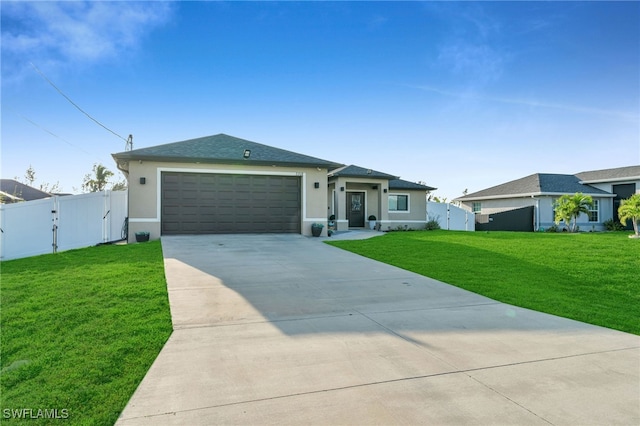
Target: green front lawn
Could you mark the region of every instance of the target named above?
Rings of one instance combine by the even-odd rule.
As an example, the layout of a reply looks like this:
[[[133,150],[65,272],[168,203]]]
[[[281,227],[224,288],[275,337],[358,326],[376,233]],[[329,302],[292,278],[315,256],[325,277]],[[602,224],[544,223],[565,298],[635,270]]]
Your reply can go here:
[[[628,238],[628,232],[567,234],[493,232],[417,231],[413,232],[393,232],[378,238],[353,241],[332,241],[332,245],[439,280],[506,303],[640,335],[640,241]]]
[[[172,329],[160,242],[151,242],[146,244],[101,246],[5,262],[1,263],[0,321],[1,332],[0,414],[3,422],[13,415],[10,410],[31,409],[29,417],[38,417],[38,410],[56,410],[59,417],[67,417],[72,424],[113,425],[171,333]],[[22,420],[27,424],[58,423],[62,420]]]

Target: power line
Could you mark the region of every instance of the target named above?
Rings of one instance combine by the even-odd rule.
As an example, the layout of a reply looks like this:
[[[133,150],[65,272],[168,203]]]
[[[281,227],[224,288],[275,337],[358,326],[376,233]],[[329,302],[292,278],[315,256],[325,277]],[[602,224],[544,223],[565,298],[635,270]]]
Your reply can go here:
[[[59,139],[71,146],[81,151],[90,156],[94,156],[95,155],[90,153],[76,145],[75,145],[64,138],[56,134],[25,116],[12,108],[8,107],[11,110],[23,119],[41,130],[49,134],[54,137]],[[9,106],[6,105],[2,105],[5,109]]]
[[[46,81],[61,95],[76,108],[90,119],[103,128],[124,141],[129,145],[129,141],[117,133],[107,127],[94,118],[75,103],[66,95],[50,80],[45,76],[43,72],[38,69],[31,61],[30,63],[32,66],[42,77]]]

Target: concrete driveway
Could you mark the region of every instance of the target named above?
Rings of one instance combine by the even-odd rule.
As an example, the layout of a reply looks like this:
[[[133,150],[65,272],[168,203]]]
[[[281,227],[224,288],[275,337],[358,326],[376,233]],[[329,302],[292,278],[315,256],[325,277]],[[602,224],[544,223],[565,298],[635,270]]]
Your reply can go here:
[[[428,278],[349,253],[300,235],[165,236],[162,241],[171,310],[175,330],[118,420],[118,425],[309,424],[329,425],[402,424],[471,424],[640,425],[640,337],[503,304]]]

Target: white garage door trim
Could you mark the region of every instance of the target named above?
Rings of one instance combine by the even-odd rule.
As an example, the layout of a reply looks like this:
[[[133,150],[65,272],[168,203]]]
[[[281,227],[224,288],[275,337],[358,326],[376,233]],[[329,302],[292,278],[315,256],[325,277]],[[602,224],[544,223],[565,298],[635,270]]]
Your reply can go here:
[[[316,218],[307,218],[307,197],[306,176],[306,172],[267,171],[263,170],[242,169],[232,170],[224,169],[218,170],[214,169],[186,168],[157,167],[156,184],[156,218],[129,218],[130,222],[160,223],[161,219],[161,176],[162,172],[204,173],[219,174],[237,174],[260,175],[283,176],[297,176],[301,177],[302,195],[302,206],[301,216],[302,220],[301,227],[308,221],[316,221]]]

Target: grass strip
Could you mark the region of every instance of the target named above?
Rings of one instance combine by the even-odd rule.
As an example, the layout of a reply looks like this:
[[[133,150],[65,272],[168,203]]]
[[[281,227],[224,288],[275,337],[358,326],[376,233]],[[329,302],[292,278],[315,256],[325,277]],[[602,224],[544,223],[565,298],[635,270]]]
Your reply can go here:
[[[569,234],[561,233],[470,232],[443,231],[417,231],[413,232],[392,232],[382,237],[364,240],[345,240],[328,242],[337,247],[472,291],[499,301],[534,310],[640,335],[640,241],[628,238],[626,232]]]
[[[56,410],[55,414],[73,424],[112,425],[116,420],[171,333],[172,329],[160,242],[128,245],[107,245],[3,262],[1,266],[0,305],[2,310],[0,319],[1,333],[0,414],[4,421],[31,424],[52,424],[61,420],[41,418],[33,420],[40,410]],[[16,419],[10,410],[31,409],[26,419]]]

